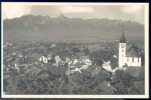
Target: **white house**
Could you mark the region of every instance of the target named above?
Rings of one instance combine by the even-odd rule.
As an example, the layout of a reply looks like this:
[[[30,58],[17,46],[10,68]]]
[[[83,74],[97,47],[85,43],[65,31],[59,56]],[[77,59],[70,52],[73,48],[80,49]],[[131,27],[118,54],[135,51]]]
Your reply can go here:
[[[110,65],[110,61],[106,62],[105,61],[102,65],[103,68],[108,71],[112,71],[112,69]]]
[[[43,63],[48,63],[48,59],[44,56],[41,56],[39,59],[39,61],[43,61]]]
[[[87,65],[92,65],[92,63],[90,59],[89,60],[89,56],[80,56],[79,61],[80,61]]]
[[[50,60],[52,59],[52,54],[50,53],[47,54],[47,59]]]
[[[75,59],[73,60],[73,64],[75,64],[79,61],[76,59]]]
[[[139,54],[138,50],[135,50],[137,49],[132,46],[132,47],[128,52],[126,49],[126,41],[124,36],[124,32],[121,37],[121,39],[119,45],[119,67],[123,67],[124,65],[131,66],[136,66],[141,67],[141,58]]]
[[[52,44],[51,47],[55,47],[56,45],[57,44]]]
[[[72,62],[72,59],[71,61],[69,57],[68,56],[65,60],[66,64],[67,62],[69,66]]]
[[[71,70],[72,73],[77,72],[82,73],[80,69],[78,68],[73,69],[75,70]]]
[[[92,63],[90,59],[87,59],[83,60],[83,64],[84,63],[87,65],[92,65]]]
[[[62,61],[59,56],[55,56],[55,59],[56,63],[61,62]]]
[[[90,66],[88,65],[83,65],[83,67],[82,65],[80,69],[86,69]]]

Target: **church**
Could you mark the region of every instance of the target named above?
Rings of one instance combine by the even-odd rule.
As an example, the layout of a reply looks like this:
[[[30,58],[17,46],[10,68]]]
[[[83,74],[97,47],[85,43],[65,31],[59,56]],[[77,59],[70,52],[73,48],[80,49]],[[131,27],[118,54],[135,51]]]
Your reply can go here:
[[[128,66],[132,66],[141,67],[141,57],[137,49],[133,46],[128,50],[127,49],[126,40],[124,34],[124,32],[122,32],[122,34],[119,44],[119,58],[118,63],[119,61],[119,67]]]

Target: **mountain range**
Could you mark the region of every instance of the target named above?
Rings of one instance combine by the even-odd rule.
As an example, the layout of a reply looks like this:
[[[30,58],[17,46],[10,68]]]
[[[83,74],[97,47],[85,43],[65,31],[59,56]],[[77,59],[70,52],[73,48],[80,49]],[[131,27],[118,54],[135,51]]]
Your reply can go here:
[[[55,40],[68,40],[83,41],[81,40],[89,41],[114,40],[119,40],[122,33],[122,24],[123,26],[123,30],[126,40],[131,41],[143,41],[144,39],[144,25],[137,22],[131,21],[116,20],[106,19],[108,18],[99,19],[93,18],[95,19],[89,19],[85,20],[80,18],[69,18],[63,15],[59,15],[61,16],[54,18],[50,18],[49,16],[45,16],[37,15],[39,16],[29,15],[25,15],[19,18],[7,19],[6,18],[3,22],[3,35],[4,40]]]

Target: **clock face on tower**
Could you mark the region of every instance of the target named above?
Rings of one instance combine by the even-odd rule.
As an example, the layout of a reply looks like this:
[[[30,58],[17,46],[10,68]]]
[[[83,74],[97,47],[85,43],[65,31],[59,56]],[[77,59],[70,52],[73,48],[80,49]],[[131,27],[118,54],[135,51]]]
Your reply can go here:
[[[126,46],[123,44],[120,46],[123,48]]]

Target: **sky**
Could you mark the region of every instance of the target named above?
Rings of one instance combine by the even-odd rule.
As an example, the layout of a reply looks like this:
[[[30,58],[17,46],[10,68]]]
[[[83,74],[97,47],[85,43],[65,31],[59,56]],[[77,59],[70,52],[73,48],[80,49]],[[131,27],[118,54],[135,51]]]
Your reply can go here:
[[[62,14],[63,14],[67,17],[72,18],[79,18],[86,19],[99,18],[97,19],[105,18],[112,19],[125,20],[129,20],[138,22],[142,24],[144,24],[144,5],[138,5],[134,4],[128,5],[75,5],[71,4],[59,5],[32,5],[31,3],[29,4],[24,5],[24,4],[6,3],[2,3],[2,13],[3,19],[10,19],[23,16],[24,15],[32,14],[33,15],[37,15],[48,16],[52,18],[60,16]]]

